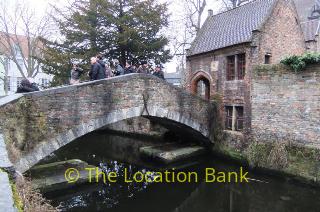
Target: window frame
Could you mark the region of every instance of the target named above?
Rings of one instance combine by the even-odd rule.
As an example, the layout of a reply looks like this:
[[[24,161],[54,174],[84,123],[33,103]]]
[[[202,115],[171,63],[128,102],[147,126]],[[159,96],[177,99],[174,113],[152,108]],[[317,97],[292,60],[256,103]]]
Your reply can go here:
[[[268,54],[265,54],[264,60],[264,64],[271,64],[271,58],[272,58],[271,54],[267,53]]]
[[[232,55],[227,56],[226,59],[226,81],[244,80],[246,73],[246,53],[244,52],[245,53],[240,53]]]
[[[239,132],[243,132],[245,127],[244,125],[245,121],[244,110],[244,106],[235,105],[237,106],[235,106],[225,105],[225,130],[235,131]]]
[[[238,80],[243,80],[245,76],[246,68],[246,54],[244,53],[240,54],[238,54],[237,57],[237,74]]]
[[[235,130],[238,131],[243,131],[244,127],[244,107],[242,106],[235,106],[236,113],[235,122]],[[241,116],[239,116],[239,111],[241,111]],[[243,127],[239,127],[239,125],[241,126]],[[239,124],[240,123],[242,124]]]
[[[233,106],[225,106],[225,129],[230,130],[234,129],[233,128]],[[230,114],[231,112],[231,116]]]
[[[226,80],[228,81],[232,81],[236,80],[235,68],[236,62],[236,55],[229,55],[231,56],[227,56],[227,61],[226,76]],[[234,61],[231,61],[232,60]]]

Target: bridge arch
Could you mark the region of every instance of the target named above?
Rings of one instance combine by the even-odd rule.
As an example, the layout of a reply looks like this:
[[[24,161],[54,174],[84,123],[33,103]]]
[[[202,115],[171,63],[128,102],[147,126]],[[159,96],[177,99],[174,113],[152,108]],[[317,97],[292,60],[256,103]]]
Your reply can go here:
[[[196,121],[191,119],[185,116],[178,111],[169,111],[163,108],[155,106],[156,107],[149,107],[147,113],[144,107],[138,107],[127,109],[113,111],[107,114],[106,116],[92,120],[87,123],[83,123],[65,132],[61,133],[54,138],[50,139],[50,141],[42,143],[38,145],[31,151],[26,155],[22,157],[15,163],[15,167],[18,171],[22,173],[26,171],[36,164],[41,160],[48,156],[55,151],[68,144],[80,137],[87,134],[102,128],[108,125],[131,118],[141,117],[163,119],[167,121],[174,122],[182,125],[199,133],[198,135],[203,136],[202,141],[209,136],[209,130]]]
[[[189,129],[206,139],[207,142],[213,142],[210,135],[213,118],[210,114],[215,114],[216,109],[211,103],[200,98],[192,95],[153,76],[140,74],[133,74],[119,77],[91,82],[27,94],[23,95],[19,100],[0,106],[0,115],[4,116],[5,122],[0,121],[0,125],[6,138],[7,142],[13,142],[26,143],[31,142],[35,145],[29,149],[23,150],[17,160],[12,161],[16,169],[23,173],[42,159],[63,146],[84,135],[113,123],[127,119],[137,117],[155,118],[165,122],[176,123]],[[20,125],[21,120],[28,120],[27,124]]]

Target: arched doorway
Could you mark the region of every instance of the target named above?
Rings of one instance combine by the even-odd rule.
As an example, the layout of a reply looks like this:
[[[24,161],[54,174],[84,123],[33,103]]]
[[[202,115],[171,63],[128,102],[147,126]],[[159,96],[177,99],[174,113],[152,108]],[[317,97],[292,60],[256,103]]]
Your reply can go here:
[[[200,78],[197,82],[196,89],[196,95],[197,95],[205,99],[210,99],[210,83],[208,79],[204,78]]]
[[[195,76],[192,81],[192,93],[201,97],[202,98],[209,100],[210,98],[210,81],[207,77],[202,74],[198,74],[200,75]]]

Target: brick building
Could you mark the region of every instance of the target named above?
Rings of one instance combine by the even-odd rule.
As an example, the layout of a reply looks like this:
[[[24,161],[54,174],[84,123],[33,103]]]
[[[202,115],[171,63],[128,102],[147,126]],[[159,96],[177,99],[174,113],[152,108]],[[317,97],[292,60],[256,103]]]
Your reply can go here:
[[[209,11],[209,15],[188,51],[187,60],[187,69],[184,81],[184,86],[191,92],[202,96],[208,99],[212,98],[216,94],[221,94],[224,107],[224,118],[226,130],[244,132],[245,135],[249,134],[251,127],[251,90],[252,70],[255,65],[266,64],[275,64],[288,55],[301,54],[312,50],[317,51],[317,33],[319,20],[317,16],[317,6],[316,1],[294,0],[256,0],[252,2],[231,10],[215,15]],[[300,9],[305,6],[307,9]],[[299,11],[297,8],[299,4]]]

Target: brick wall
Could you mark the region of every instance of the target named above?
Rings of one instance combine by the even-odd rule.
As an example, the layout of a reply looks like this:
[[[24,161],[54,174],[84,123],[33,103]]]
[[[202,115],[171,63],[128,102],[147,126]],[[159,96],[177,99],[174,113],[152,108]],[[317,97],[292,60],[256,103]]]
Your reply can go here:
[[[320,66],[307,67],[309,68],[302,73],[296,74],[278,65],[279,66],[269,66],[257,69],[254,74],[252,81],[252,134],[254,138],[260,141],[272,141],[277,140],[292,141],[297,143],[320,147]]]
[[[254,33],[254,39],[253,46],[256,46],[258,52],[253,59],[253,64],[264,64],[264,58],[266,53],[271,53],[271,63],[274,64],[278,63],[285,57],[289,55],[298,55],[303,54],[306,50],[306,46],[303,33],[301,29],[300,23],[292,1],[280,0],[274,8],[271,14],[263,27],[258,32]]]

